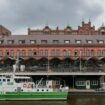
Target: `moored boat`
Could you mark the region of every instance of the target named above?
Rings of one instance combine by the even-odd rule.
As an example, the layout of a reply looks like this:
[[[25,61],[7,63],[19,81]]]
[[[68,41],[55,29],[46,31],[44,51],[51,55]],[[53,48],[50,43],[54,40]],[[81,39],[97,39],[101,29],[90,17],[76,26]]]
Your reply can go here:
[[[32,80],[32,78],[28,76],[17,76],[16,77],[15,72],[18,67],[19,69],[18,64],[19,63],[18,58],[15,65],[13,65],[13,74],[11,75],[6,75],[0,76],[0,100],[65,100],[67,99],[68,91],[68,87],[64,86],[61,85],[59,80],[59,84],[58,83],[56,87],[56,84],[58,81],[49,79],[46,80],[42,78],[38,81],[38,79],[36,82]]]

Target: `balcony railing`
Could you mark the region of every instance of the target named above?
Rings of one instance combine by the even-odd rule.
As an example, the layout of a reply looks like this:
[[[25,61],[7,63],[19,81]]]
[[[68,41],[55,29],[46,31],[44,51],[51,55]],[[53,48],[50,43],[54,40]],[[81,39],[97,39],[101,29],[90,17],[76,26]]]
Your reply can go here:
[[[91,67],[85,67],[80,70],[79,67],[74,67],[68,68],[64,67],[66,68],[58,68],[54,67],[56,68],[49,67],[49,71],[47,67],[41,67],[33,66],[29,66],[31,67],[26,67],[24,71],[18,70],[15,72],[58,72],[56,73],[62,72],[66,72],[64,73],[69,72],[80,72],[84,73],[89,72],[104,72],[104,69],[99,68],[95,67],[97,68]],[[12,66],[9,66],[5,67],[0,67],[0,72],[13,72],[13,67]]]

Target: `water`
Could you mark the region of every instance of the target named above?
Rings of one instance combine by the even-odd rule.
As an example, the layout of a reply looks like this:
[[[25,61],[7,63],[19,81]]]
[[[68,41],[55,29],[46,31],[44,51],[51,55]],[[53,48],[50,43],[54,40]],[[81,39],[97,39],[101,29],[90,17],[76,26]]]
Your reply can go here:
[[[86,95],[88,96],[75,96],[69,97],[68,101],[0,101],[0,105],[105,105],[105,96],[100,96],[102,95],[98,96],[90,96]]]

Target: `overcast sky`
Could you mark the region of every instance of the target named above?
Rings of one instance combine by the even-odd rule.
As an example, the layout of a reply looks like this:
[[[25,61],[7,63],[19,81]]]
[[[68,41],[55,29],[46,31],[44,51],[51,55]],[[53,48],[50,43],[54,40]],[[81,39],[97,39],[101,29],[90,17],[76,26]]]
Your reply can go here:
[[[74,28],[76,29],[78,25],[80,25],[83,18],[86,22],[90,19],[92,22],[96,27],[97,28],[103,23],[101,22],[105,22],[105,0],[0,0],[0,24],[1,24],[7,27],[14,33],[12,34],[23,34],[27,33],[27,29],[28,27],[37,28],[42,28],[46,25],[48,24],[51,28],[56,28],[56,26],[60,26],[58,27],[63,28],[65,27],[69,24],[70,25]]]

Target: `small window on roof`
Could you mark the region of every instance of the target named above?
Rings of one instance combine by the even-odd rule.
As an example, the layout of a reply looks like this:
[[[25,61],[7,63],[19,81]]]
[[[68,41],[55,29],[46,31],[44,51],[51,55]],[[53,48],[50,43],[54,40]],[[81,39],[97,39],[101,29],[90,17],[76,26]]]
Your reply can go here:
[[[41,44],[47,44],[47,40],[41,40]]]
[[[2,40],[0,40],[0,44],[3,44],[4,41]]]
[[[87,40],[88,45],[89,44],[92,44],[94,42],[91,40]]]
[[[80,44],[81,42],[81,40],[76,40],[76,44]]]
[[[19,44],[25,44],[25,40],[19,40]]]
[[[69,44],[70,42],[70,40],[64,40],[65,45],[66,44]]]
[[[55,44],[58,44],[59,42],[59,40],[53,40],[54,45]]]
[[[103,44],[104,42],[104,40],[98,40],[99,45],[100,44]]]
[[[30,40],[31,45],[32,44],[36,44],[36,40]]]
[[[8,40],[8,44],[13,44],[14,42],[14,40]]]

